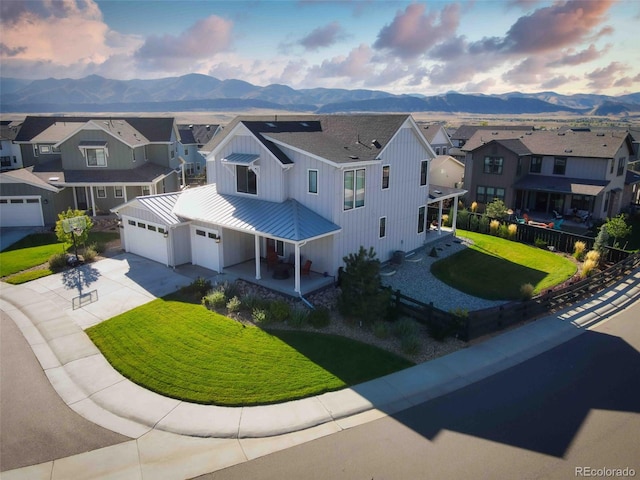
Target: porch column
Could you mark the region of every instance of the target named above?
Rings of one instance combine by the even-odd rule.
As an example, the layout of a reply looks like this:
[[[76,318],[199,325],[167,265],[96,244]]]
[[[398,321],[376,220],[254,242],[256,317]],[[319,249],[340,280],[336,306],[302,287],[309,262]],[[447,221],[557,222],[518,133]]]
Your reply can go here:
[[[440,200],[438,206],[438,235],[441,235],[442,230],[441,228],[442,220],[443,204],[443,200]]]
[[[300,277],[300,245],[297,241],[295,244],[295,251],[294,274],[294,291],[299,294],[301,294]]]
[[[457,196],[453,198],[454,202],[453,216],[452,221],[452,232],[455,237],[456,229],[457,216],[458,208],[458,198]]]
[[[256,280],[260,280],[261,278],[260,252],[260,239],[259,235],[255,235],[254,238],[255,258]]]
[[[78,187],[72,187],[74,204],[74,209],[77,210],[78,210],[77,192],[77,188],[80,188]]]
[[[125,203],[128,201],[127,194],[127,189],[126,185],[123,185],[124,204]]]
[[[92,216],[96,216],[95,200],[94,195],[94,189],[93,187],[89,187],[90,192],[91,204],[92,212]]]

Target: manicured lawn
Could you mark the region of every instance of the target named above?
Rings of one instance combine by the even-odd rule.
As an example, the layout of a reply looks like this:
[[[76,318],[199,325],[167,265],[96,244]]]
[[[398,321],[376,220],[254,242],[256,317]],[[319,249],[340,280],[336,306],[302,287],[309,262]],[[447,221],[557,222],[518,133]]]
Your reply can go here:
[[[471,247],[451,256],[434,263],[431,268],[432,273],[442,281],[463,292],[482,298],[494,300],[514,300],[520,298],[520,287],[527,283],[533,284],[535,294],[569,279],[577,270],[576,265],[569,259],[545,250],[493,236],[466,231],[458,230],[458,236],[471,239],[474,243]]]
[[[73,248],[70,244],[64,244],[58,241],[55,233],[41,233],[30,235],[15,243],[0,253],[0,277],[5,277],[42,264],[46,263],[53,254],[60,253]],[[91,232],[87,244],[96,243],[106,243],[119,237],[119,233],[103,232]],[[44,276],[53,273],[45,268],[40,276]]]
[[[88,329],[87,333],[112,365],[127,378],[146,388],[170,397],[200,403],[232,406],[266,404],[307,397],[373,379],[412,366],[411,362],[374,347],[342,337],[302,331],[284,331],[269,333],[257,327],[247,326],[208,310],[200,305],[181,301],[177,295],[154,301]]]

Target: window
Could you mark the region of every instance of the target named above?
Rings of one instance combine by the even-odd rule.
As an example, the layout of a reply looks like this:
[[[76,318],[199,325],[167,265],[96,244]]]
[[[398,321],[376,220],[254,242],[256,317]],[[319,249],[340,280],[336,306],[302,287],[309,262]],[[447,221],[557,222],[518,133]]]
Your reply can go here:
[[[379,238],[385,238],[386,236],[386,217],[381,217],[379,220]]]
[[[571,209],[581,210],[585,210],[590,211],[591,209],[591,201],[590,201],[592,197],[584,195],[572,195],[571,200]]]
[[[359,169],[357,170],[348,170],[344,172],[344,210],[349,210],[356,208],[363,207],[365,203],[365,169]]]
[[[420,173],[420,186],[424,186],[427,185],[428,173],[428,162],[427,160],[423,160],[422,162],[421,160]]]
[[[503,168],[503,161],[504,161],[503,157],[495,157],[487,156],[484,160],[484,173],[491,174],[502,174]]]
[[[106,153],[104,148],[85,148],[85,154],[88,167],[107,167],[107,158]]]
[[[128,220],[128,224],[132,226],[135,226],[136,224],[137,223],[133,220]]]
[[[103,187],[99,186],[100,187],[96,187],[97,195],[98,198],[106,198],[106,188],[102,186]]]
[[[447,153],[447,149],[446,147],[442,147],[442,155],[446,155]]]
[[[476,192],[476,202],[487,204],[491,202],[496,199],[504,200],[505,196],[505,188],[500,188],[485,186],[478,186]]]
[[[312,169],[308,170],[308,193],[315,194],[319,193],[318,192],[318,171],[316,170],[310,170]]]
[[[165,234],[166,232],[166,230],[162,227],[158,227],[158,233]]]
[[[386,165],[387,166],[383,166],[382,173],[382,189],[387,189],[389,188],[389,184],[390,166]]]
[[[267,241],[267,250],[270,251],[275,251],[278,256],[283,257],[284,255],[284,242],[279,240],[276,240],[268,238]]]
[[[425,223],[426,207],[424,206],[420,206],[418,212],[418,224],[417,233],[419,234],[424,232],[425,230]]]
[[[607,212],[608,210],[609,203],[611,191],[607,191],[605,194],[604,200],[603,211]]]
[[[440,147],[436,147],[435,151],[436,155],[440,155]]]
[[[531,158],[530,171],[530,173],[541,173],[542,161],[542,157],[539,157],[535,156]]]
[[[124,191],[122,186],[115,186],[114,189],[114,197],[117,198],[123,198],[124,196]]]
[[[147,225],[147,229],[151,231],[157,231],[157,228],[155,226],[151,225]]]
[[[554,160],[554,165],[553,174],[556,175],[564,175],[566,170],[566,165],[567,159],[564,157],[555,157]]]
[[[138,222],[137,225],[140,228],[146,229],[146,224],[141,222]]]
[[[257,178],[255,172],[248,167],[243,165],[236,165],[236,174],[237,192],[242,193],[257,194]]]
[[[205,237],[206,235],[205,231],[197,229],[196,230],[196,235],[200,236]]]
[[[617,171],[617,176],[619,176],[623,175],[624,171],[625,164],[626,160],[626,157],[619,158]]]
[[[610,167],[610,174],[613,174],[615,163],[615,159],[612,158],[611,160]]]
[[[142,195],[149,195],[150,193],[150,187],[148,186],[141,186],[141,189]]]

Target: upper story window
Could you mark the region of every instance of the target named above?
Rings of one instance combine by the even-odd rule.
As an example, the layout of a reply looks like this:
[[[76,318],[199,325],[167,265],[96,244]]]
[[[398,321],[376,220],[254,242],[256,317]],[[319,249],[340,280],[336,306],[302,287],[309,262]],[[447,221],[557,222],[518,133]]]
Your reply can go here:
[[[613,174],[615,163],[615,159],[612,158],[610,164],[610,174]]]
[[[504,160],[503,157],[487,156],[484,159],[484,168],[483,172],[489,174],[502,174],[503,168],[503,164]]]
[[[420,186],[424,186],[427,185],[428,175],[428,160],[423,160],[421,161],[420,170]]]
[[[254,171],[247,166],[243,165],[236,165],[236,189],[238,193],[244,193],[256,195],[257,193],[257,177]]]
[[[318,170],[310,169],[308,171],[308,193],[313,194],[317,194],[318,192]]]
[[[385,165],[382,169],[382,189],[388,189],[389,187],[390,171],[390,167],[389,165]]]
[[[554,165],[553,174],[556,175],[564,175],[566,170],[566,168],[567,158],[563,157],[555,157],[554,160]]]
[[[363,207],[365,204],[365,169],[358,169],[356,170],[346,170],[344,173],[344,204],[343,209],[346,210]]]
[[[617,175],[618,176],[619,176],[623,175],[624,171],[625,164],[626,160],[626,157],[621,157],[618,162]]]
[[[60,148],[50,144],[35,144],[33,145],[34,151],[34,155],[37,156],[41,154],[45,155],[57,153],[60,153]]]
[[[542,162],[542,158],[543,157],[535,156],[531,158],[530,171],[530,173],[541,173]]]
[[[87,162],[87,166],[92,167],[107,167],[107,156],[106,152],[104,148],[88,148],[84,150],[86,151],[85,157]]]

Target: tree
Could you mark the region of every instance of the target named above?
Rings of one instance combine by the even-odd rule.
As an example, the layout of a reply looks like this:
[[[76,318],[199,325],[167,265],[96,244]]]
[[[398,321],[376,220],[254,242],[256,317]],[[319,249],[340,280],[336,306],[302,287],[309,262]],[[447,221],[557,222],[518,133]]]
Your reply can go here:
[[[600,229],[596,238],[593,246],[593,250],[597,251],[600,255],[600,259],[602,260],[606,257],[607,251],[607,246],[609,238],[609,234],[607,230],[607,225],[603,224]]]
[[[56,223],[55,232],[58,240],[65,243],[74,244],[74,243],[85,244],[88,238],[89,232],[93,225],[91,218],[86,215],[84,211],[80,210],[73,210],[69,207],[67,210],[58,214],[58,219]],[[84,217],[85,226],[82,232],[75,233],[66,231],[63,225],[63,221],[75,217]]]
[[[368,250],[361,246],[357,254],[353,254],[343,257],[346,266],[343,272],[340,285],[342,292],[338,302],[338,308],[343,315],[355,317],[367,323],[371,323],[387,315],[390,304],[391,291],[382,288],[380,273],[380,263],[377,259],[373,247]]]
[[[486,205],[485,212],[488,217],[501,220],[505,218],[508,214],[508,211],[505,204],[504,204],[503,200],[499,199],[494,199],[492,202]]]
[[[613,236],[613,246],[617,248],[618,246],[618,240],[630,235],[632,231],[632,226],[627,224],[625,214],[620,214],[619,216],[612,218],[608,218],[605,224],[607,232],[611,238]]]

